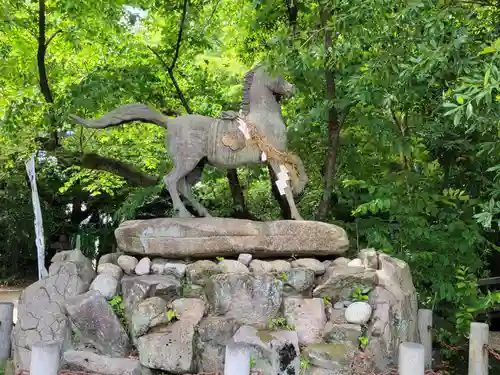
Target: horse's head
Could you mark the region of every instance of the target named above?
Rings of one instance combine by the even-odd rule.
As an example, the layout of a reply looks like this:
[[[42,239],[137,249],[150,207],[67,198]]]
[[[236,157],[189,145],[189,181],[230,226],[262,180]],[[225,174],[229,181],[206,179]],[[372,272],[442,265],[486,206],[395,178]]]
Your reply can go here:
[[[256,70],[260,76],[261,80],[265,85],[273,94],[273,95],[279,99],[282,97],[290,97],[294,95],[297,91],[296,87],[285,79],[282,75],[271,76],[262,65]]]

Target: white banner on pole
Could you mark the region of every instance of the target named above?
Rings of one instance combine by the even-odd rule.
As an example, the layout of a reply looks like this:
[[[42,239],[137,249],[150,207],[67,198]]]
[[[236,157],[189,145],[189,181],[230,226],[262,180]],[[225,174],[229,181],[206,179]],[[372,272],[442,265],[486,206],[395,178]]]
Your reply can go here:
[[[43,227],[40,202],[37,187],[36,178],[35,163],[34,159],[35,153],[33,153],[30,159],[25,163],[28,176],[31,184],[32,194],[32,198],[34,213],[34,223],[35,227],[36,241],[38,265],[38,272],[39,280],[43,278],[48,277],[48,272],[45,266],[45,249]]]

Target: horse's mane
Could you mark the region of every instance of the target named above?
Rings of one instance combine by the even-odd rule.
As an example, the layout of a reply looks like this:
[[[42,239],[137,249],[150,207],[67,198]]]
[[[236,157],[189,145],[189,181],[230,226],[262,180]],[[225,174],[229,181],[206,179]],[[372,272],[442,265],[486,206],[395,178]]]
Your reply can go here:
[[[242,101],[240,107],[240,109],[243,115],[247,115],[250,111],[250,89],[253,82],[254,75],[257,69],[259,69],[263,65],[260,63],[253,68],[248,72],[246,73],[244,77],[243,88],[243,94]]]

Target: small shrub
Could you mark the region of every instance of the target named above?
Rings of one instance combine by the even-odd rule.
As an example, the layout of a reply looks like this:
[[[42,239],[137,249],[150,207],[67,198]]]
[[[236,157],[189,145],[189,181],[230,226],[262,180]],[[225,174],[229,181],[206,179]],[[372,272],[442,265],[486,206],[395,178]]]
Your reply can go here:
[[[268,328],[272,330],[285,329],[289,330],[293,330],[296,328],[292,325],[289,325],[287,322],[285,317],[277,317],[279,318],[274,318],[270,320],[268,324]]]

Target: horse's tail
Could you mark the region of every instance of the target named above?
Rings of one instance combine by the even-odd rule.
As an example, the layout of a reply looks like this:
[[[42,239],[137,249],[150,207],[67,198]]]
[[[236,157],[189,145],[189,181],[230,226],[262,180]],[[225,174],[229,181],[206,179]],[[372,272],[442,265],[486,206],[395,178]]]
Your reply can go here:
[[[167,129],[168,119],[165,115],[144,104],[138,103],[129,104],[123,105],[94,120],[88,120],[72,114],[68,116],[75,122],[88,127],[101,129],[135,121],[147,123],[152,123],[164,128]]]

